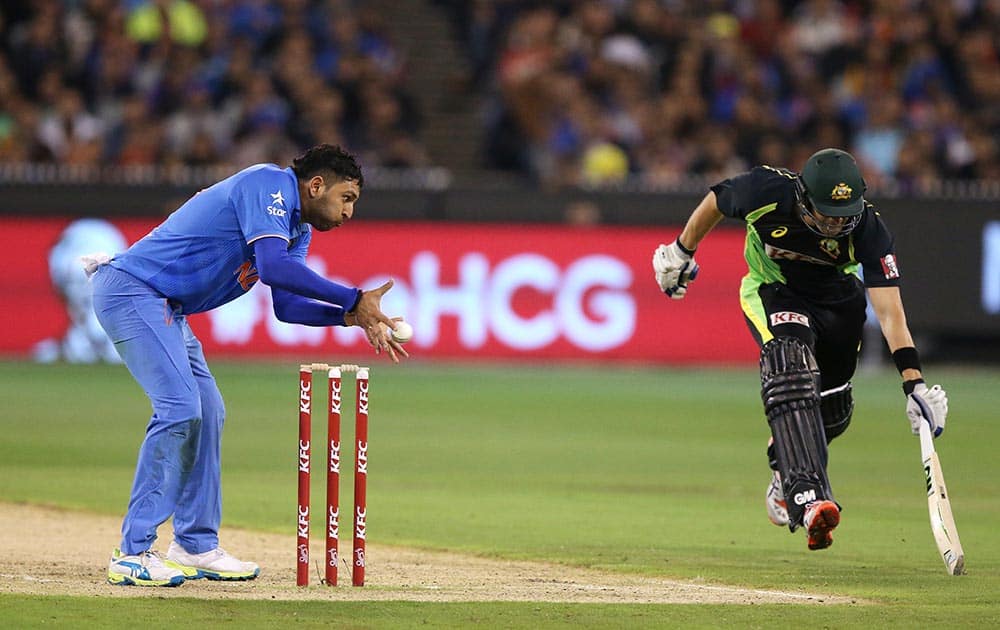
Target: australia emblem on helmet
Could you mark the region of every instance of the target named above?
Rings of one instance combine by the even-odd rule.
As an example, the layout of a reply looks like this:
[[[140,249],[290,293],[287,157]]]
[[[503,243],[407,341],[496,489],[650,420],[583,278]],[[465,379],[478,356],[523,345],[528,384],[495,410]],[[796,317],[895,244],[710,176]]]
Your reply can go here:
[[[835,186],[830,195],[831,200],[839,201],[848,200],[850,199],[853,191],[851,187],[844,182],[840,182]]]

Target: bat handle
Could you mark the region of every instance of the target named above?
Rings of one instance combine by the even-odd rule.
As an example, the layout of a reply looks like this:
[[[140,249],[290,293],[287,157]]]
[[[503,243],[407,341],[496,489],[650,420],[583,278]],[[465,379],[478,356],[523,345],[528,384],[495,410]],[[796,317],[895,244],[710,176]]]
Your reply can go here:
[[[935,452],[935,448],[933,442],[933,436],[931,432],[929,423],[924,419],[919,425],[919,435],[922,459],[926,460],[929,456]]]

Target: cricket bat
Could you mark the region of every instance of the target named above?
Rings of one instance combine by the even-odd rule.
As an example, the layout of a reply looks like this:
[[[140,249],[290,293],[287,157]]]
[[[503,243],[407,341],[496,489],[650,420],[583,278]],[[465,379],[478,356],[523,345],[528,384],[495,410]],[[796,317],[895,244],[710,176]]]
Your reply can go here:
[[[960,575],[964,573],[964,553],[955,523],[949,497],[938,456],[935,449],[929,423],[925,421],[920,423],[919,434],[921,453],[926,480],[929,514],[932,533],[947,571],[951,575]]]

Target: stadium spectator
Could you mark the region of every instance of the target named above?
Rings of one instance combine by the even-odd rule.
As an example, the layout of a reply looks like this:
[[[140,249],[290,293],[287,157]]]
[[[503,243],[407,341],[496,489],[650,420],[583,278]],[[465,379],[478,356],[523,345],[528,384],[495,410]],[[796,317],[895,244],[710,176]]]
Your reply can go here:
[[[160,147],[157,140],[147,138],[146,134],[156,133],[156,122],[145,99],[138,95],[133,95],[124,99],[121,105],[121,113],[116,119],[114,127],[108,131],[105,140],[105,161],[112,164],[129,165],[154,165],[160,155]]]
[[[857,154],[873,183],[893,181],[913,191],[927,190],[942,178],[980,179],[996,176],[1000,123],[1000,10],[996,2],[864,3],[847,0],[734,1],[584,0],[542,3],[513,0],[469,3],[437,0],[448,9],[475,71],[475,84],[488,101],[490,166],[526,172],[544,185],[578,184],[590,143],[577,119],[566,108],[566,95],[571,92],[575,110],[591,112],[597,120],[597,140],[615,143],[628,157],[632,176],[652,184],[670,184],[699,171],[718,178],[766,160],[802,162],[815,146],[847,146]]]
[[[187,0],[144,0],[137,2],[133,2],[126,19],[126,33],[133,40],[143,44],[154,44],[166,38],[173,42],[186,47],[197,47],[204,42],[208,30],[205,16],[198,4]]]
[[[613,143],[626,158],[628,175],[642,182],[667,185],[704,170],[713,162],[737,170],[771,155],[795,160],[816,146],[846,146],[858,156],[874,184],[891,181],[911,190],[928,190],[940,179],[996,178],[1000,126],[1000,9],[995,1],[901,3],[848,0],[550,0],[434,0],[449,11],[472,70],[459,97],[484,102],[484,166],[519,171],[548,186],[577,185],[586,181],[586,153]],[[11,149],[10,134],[29,123],[35,139],[67,90],[78,92],[84,108],[77,117],[93,116],[105,131],[92,141],[99,155],[116,154],[114,130],[130,97],[146,100],[165,131],[165,159],[186,163],[259,157],[282,145],[300,149],[322,141],[342,142],[372,165],[418,166],[432,161],[419,139],[423,119],[405,85],[406,63],[384,23],[400,17],[383,14],[365,0],[34,0],[6,0],[0,8],[0,83],[14,86],[0,96],[2,159],[88,160],[85,151],[53,153],[51,139],[23,149]],[[191,136],[190,116],[204,120],[204,107],[214,110],[219,129]],[[266,90],[264,81],[270,82],[271,101],[265,111],[243,105]],[[193,137],[200,137],[198,158],[185,156]],[[729,137],[728,147],[720,147],[719,134]],[[326,103],[314,108],[317,93]]]
[[[380,14],[360,0],[244,0],[232,3],[197,0],[80,0],[76,2],[8,0],[0,8],[0,157],[9,162],[26,160],[86,164],[230,164],[235,167],[263,161],[285,162],[303,149],[324,142],[340,143],[364,156],[366,165],[417,166],[430,162],[419,138],[423,120],[405,86],[405,61],[388,34]]]
[[[61,162],[76,164],[92,164],[97,162],[100,156],[103,127],[101,121],[87,111],[80,94],[76,91],[66,87],[59,87],[54,102],[42,117],[38,125],[38,137],[48,152]]]

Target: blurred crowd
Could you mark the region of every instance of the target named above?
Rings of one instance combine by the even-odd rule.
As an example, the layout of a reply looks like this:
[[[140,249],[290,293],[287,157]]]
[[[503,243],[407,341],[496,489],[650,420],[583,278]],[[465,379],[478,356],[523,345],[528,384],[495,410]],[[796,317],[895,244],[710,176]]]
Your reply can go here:
[[[670,185],[695,172],[715,180],[760,163],[800,168],[806,157],[819,147],[834,146],[850,149],[862,163],[870,183],[890,182],[905,191],[923,191],[940,179],[1000,179],[1000,2],[993,0],[435,0],[449,11],[473,69],[469,82],[488,101],[488,157],[493,166],[530,173],[541,183],[560,185],[617,181],[629,174],[651,184]]]
[[[428,158],[418,138],[422,119],[404,84],[404,61],[385,30],[381,15],[360,3],[345,0],[6,0],[0,6],[0,162],[34,161],[89,165],[203,165],[269,162],[286,164],[303,148],[325,141],[349,147],[366,165],[422,166]]]
[[[761,162],[798,168],[817,147],[844,146],[859,158],[871,183],[890,182],[904,191],[927,191],[941,179],[1000,180],[1000,0],[399,0],[399,11],[387,16],[363,0],[5,0],[0,6],[0,162],[32,161],[104,165],[285,163],[303,148],[319,142],[340,143],[358,154],[366,165],[423,166],[431,162],[420,139],[422,116],[404,81],[431,79],[406,76],[405,59],[389,35],[384,20],[397,20],[405,29],[406,11],[446,7],[471,68],[468,96],[485,101],[484,166],[527,173],[543,184],[558,186],[615,182],[629,176],[654,185],[672,185],[695,173],[715,180]]]

